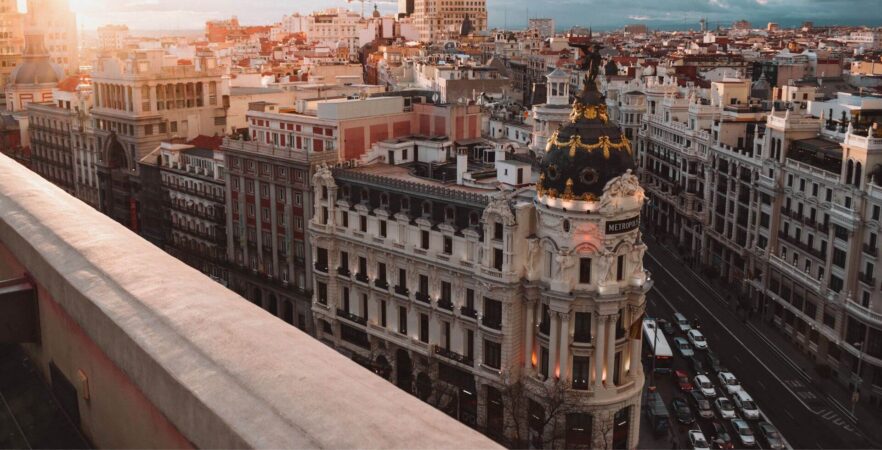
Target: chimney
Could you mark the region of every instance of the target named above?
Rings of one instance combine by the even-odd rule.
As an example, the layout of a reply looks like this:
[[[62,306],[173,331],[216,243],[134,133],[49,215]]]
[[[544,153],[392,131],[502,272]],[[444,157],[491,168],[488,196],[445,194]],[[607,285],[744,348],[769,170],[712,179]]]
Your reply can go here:
[[[464,175],[467,171],[468,165],[468,149],[465,147],[461,147],[457,149],[456,162],[456,177],[458,185],[462,185]]]

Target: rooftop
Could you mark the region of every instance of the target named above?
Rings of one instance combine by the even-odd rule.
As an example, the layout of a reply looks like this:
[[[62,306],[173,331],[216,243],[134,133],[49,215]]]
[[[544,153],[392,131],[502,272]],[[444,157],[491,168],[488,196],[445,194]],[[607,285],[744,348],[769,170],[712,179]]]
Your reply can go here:
[[[64,377],[78,382],[70,386],[81,407],[89,410],[80,420],[97,447],[149,447],[190,446],[206,448],[498,448],[485,437],[394,386],[292,326],[277,319],[68,194],[2,154],[0,157],[0,275],[26,272],[38,289],[33,289],[43,344],[33,346],[44,372],[46,361],[56,361]]]

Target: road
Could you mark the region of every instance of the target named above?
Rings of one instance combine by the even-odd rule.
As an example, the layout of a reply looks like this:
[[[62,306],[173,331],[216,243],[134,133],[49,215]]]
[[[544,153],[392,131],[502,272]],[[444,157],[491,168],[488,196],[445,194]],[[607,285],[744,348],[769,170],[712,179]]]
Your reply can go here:
[[[779,430],[793,448],[873,448],[872,444],[854,428],[854,422],[847,409],[827,399],[810,385],[809,377],[749,324],[745,324],[723,297],[701,278],[665,248],[651,240],[644,265],[652,274],[655,285],[648,298],[648,314],[671,320],[674,310],[682,313],[691,320],[697,317],[711,349],[721,358],[722,365],[734,372],[748,393],[754,398],[760,409]],[[674,381],[659,379],[658,384]]]

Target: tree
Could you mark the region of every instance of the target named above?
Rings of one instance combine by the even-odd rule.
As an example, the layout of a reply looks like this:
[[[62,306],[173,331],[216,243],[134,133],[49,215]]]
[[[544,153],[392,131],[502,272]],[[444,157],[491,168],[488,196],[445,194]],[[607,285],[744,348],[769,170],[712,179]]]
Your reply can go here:
[[[542,430],[539,439],[543,448],[555,448],[565,434],[567,413],[572,410],[566,402],[567,383],[555,379],[542,383],[537,383],[538,389],[525,385],[523,375],[512,381],[512,370],[508,370],[503,375],[503,387],[501,391],[505,408],[506,426],[512,430],[512,441],[510,446],[514,448],[524,448],[528,446],[530,419],[529,405],[532,396],[543,409],[543,415],[536,425]]]

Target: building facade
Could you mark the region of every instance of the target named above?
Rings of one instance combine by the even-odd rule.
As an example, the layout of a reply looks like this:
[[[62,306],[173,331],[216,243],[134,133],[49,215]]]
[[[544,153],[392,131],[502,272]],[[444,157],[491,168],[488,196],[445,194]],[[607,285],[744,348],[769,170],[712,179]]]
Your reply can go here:
[[[487,31],[487,13],[486,0],[477,0],[465,2],[455,2],[443,0],[414,0],[414,9],[411,16],[419,32],[420,40],[424,42],[431,42],[452,36],[459,36],[463,22],[467,18],[471,23],[473,32]]]
[[[540,167],[498,155],[488,159],[479,147],[457,146],[455,154],[449,149],[417,146],[417,160],[400,157],[413,148],[399,148],[393,163],[375,163],[355,168],[319,169],[314,176],[314,208],[310,224],[314,282],[312,305],[317,337],[415,395],[508,445],[562,448],[636,448],[643,378],[639,329],[647,290],[652,286],[641,264],[644,248],[638,228],[644,196],[634,174],[630,143],[598,113],[607,109],[596,90],[586,89],[572,109],[573,119],[553,135],[547,157]],[[456,176],[457,184],[443,183],[442,166]]]

